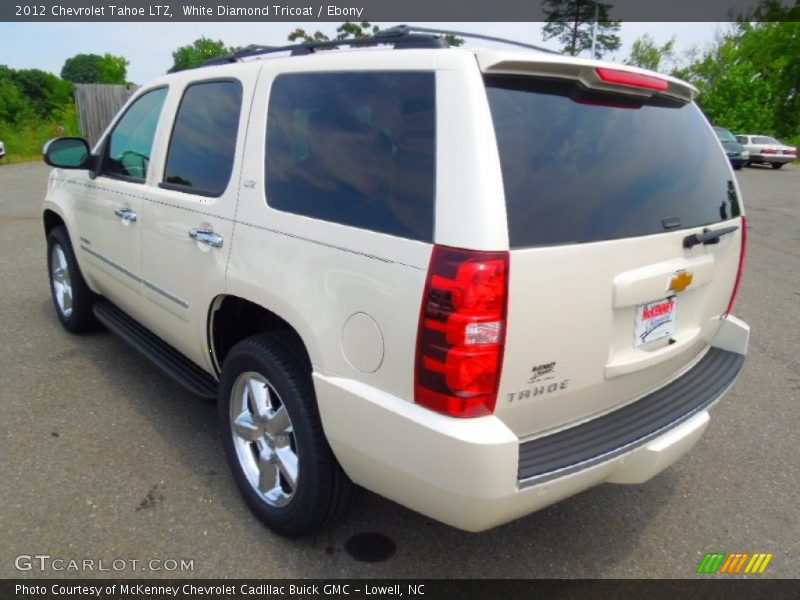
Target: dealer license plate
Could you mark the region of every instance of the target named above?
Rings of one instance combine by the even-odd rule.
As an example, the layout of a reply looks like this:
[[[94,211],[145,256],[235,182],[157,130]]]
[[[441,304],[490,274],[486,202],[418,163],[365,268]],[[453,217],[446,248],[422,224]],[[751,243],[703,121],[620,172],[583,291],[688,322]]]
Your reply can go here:
[[[636,307],[634,348],[674,335],[675,330],[676,318],[676,298],[675,296],[640,305]]]

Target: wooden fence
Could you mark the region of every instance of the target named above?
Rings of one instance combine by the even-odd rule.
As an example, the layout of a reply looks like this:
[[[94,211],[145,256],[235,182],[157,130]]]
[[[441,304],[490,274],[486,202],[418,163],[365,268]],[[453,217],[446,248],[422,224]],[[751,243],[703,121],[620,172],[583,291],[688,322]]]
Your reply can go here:
[[[123,106],[130,96],[134,94],[138,87],[134,85],[86,84],[74,84],[74,94],[81,133],[89,142],[91,146],[95,144],[119,110]]]

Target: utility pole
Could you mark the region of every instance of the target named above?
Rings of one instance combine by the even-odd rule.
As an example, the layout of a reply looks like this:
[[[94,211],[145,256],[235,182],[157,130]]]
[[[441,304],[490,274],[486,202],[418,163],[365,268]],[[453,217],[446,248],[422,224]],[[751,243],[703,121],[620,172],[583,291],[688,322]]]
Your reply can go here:
[[[599,11],[599,7],[598,0],[595,0],[594,5],[595,9],[594,22],[592,37],[591,54],[591,58],[595,59],[597,55],[596,54],[596,43],[598,28]]]

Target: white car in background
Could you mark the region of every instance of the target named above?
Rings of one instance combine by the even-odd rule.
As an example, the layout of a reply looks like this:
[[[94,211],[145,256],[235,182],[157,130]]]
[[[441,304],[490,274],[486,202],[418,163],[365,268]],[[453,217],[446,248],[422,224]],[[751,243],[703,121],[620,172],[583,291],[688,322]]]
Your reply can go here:
[[[736,139],[749,151],[750,157],[748,164],[756,163],[765,164],[769,164],[774,169],[778,169],[782,168],[784,164],[795,161],[797,157],[796,148],[784,144],[775,138],[769,136],[768,135],[737,135]]]
[[[6,154],[4,144],[1,140],[0,142],[0,158],[4,158]]]

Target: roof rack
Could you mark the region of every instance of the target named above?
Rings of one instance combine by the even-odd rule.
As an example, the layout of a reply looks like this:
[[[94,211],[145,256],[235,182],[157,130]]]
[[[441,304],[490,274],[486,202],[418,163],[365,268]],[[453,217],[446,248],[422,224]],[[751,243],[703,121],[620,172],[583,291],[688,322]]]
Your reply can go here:
[[[233,63],[251,57],[284,52],[290,52],[292,56],[313,54],[318,50],[334,49],[343,46],[363,47],[368,46],[391,45],[396,49],[425,48],[449,48],[448,44],[443,36],[452,35],[505,43],[542,52],[558,54],[558,52],[541,47],[512,40],[479,34],[456,31],[435,29],[404,25],[400,25],[363,37],[308,42],[281,46],[249,45],[230,54],[210,59],[203,63],[201,67]]]
[[[423,33],[445,35],[453,35],[463,37],[503,43],[541,52],[553,54],[560,54],[560,52],[539,46],[499,37],[460,31],[429,28],[405,25],[400,25],[380,32],[377,35],[393,33],[395,31],[401,34],[406,33]]]

